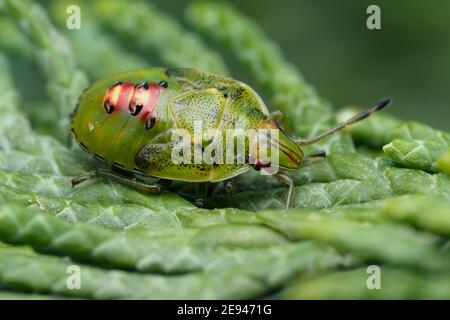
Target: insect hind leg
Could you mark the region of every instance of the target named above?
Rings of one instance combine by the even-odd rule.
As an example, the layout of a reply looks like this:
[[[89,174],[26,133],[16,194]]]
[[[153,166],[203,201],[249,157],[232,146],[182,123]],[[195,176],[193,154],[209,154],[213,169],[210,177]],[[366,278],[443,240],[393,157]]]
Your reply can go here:
[[[166,180],[161,180],[154,184],[147,184],[143,182],[139,181],[134,178],[123,176],[117,173],[111,172],[107,170],[101,169],[96,170],[92,171],[87,174],[83,176],[78,177],[71,180],[72,186],[75,186],[92,179],[101,178],[105,178],[126,185],[143,192],[149,193],[156,194],[160,193],[163,189],[168,184]]]
[[[274,176],[278,179],[278,180],[284,183],[288,188],[288,192],[285,204],[285,208],[288,209],[290,208],[292,200],[293,195],[294,185],[292,178],[282,173],[279,173]]]

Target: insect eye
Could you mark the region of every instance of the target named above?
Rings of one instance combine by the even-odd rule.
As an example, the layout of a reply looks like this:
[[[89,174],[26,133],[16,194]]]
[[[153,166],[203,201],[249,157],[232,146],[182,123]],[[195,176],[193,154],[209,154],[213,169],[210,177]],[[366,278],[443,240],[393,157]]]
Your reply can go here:
[[[151,129],[155,126],[157,118],[153,116],[151,117],[146,121],[145,126],[145,130],[147,130]]]
[[[159,82],[159,86],[163,88],[168,88],[168,82],[164,80],[163,80]]]
[[[129,110],[132,116],[135,116],[139,114],[143,107],[143,105],[141,104],[133,104],[129,106]]]
[[[109,114],[111,114],[114,110],[114,105],[109,101],[105,101],[104,106],[105,111]]]

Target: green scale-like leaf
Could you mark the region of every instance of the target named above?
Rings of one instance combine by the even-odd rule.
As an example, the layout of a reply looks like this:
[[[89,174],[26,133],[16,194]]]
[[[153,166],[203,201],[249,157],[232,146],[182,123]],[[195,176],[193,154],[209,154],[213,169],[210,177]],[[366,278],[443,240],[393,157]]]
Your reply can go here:
[[[94,267],[80,266],[80,289],[71,289],[67,284],[69,273],[67,272],[73,263],[47,256],[28,255],[12,252],[7,249],[0,249],[0,281],[7,289],[44,294],[53,294],[77,298],[114,299],[181,299],[185,298],[200,299],[210,298],[208,299],[244,298],[250,296],[257,296],[265,292],[262,283],[248,277],[236,275],[224,275],[220,277],[208,274],[192,274],[167,277],[160,275],[143,275],[115,270],[106,270]]]
[[[405,227],[392,224],[382,223],[371,224],[348,220],[340,216],[334,217],[316,213],[308,213],[293,211],[283,213],[274,211],[260,212],[257,217],[268,225],[280,231],[290,239],[297,240],[312,240],[332,246],[344,252],[352,252],[356,255],[371,260],[380,260],[394,264],[414,266],[432,270],[449,268],[450,256],[439,252],[436,245],[438,238],[416,232]]]
[[[29,5],[21,0],[5,0],[6,6],[10,14],[16,18],[18,23],[32,43],[33,47],[33,59],[45,75],[47,79],[47,91],[52,102],[57,108],[59,119],[59,133],[58,137],[64,141],[67,141],[68,131],[69,116],[76,104],[79,94],[87,87],[88,83],[87,79],[84,73],[77,68],[69,43],[60,34],[50,22],[46,13],[38,4],[32,3]]]
[[[70,0],[64,1],[51,1],[50,12],[56,21],[58,26],[67,31],[65,34],[71,42],[79,65],[94,79],[100,79],[115,73],[151,66],[151,62],[148,58],[144,59],[137,55],[124,49],[121,45],[98,24],[98,20],[93,13],[92,1],[74,1]],[[66,25],[67,15],[66,10],[71,5],[78,5],[82,13],[81,28],[76,30],[66,30]],[[102,57],[99,59],[93,59],[93,57]],[[96,45],[87,45],[85,44],[95,44]]]
[[[291,286],[286,289],[279,297],[287,299],[450,299],[450,288],[447,284],[449,273],[439,274],[424,274],[396,268],[388,267],[383,267],[380,269],[381,277],[380,287],[372,287],[369,289],[367,284],[372,273],[367,271],[367,267],[348,271],[341,271],[318,277],[303,278],[299,279]]]
[[[214,72],[220,74],[227,74],[227,69],[221,57],[206,46],[196,34],[184,30],[180,24],[175,20],[149,3],[139,1],[130,5],[129,1],[118,0],[109,2],[103,1],[97,1],[94,6],[97,19],[105,23],[110,29],[114,30],[133,43],[134,46],[140,48],[146,52],[152,53],[156,52],[162,61],[169,66],[173,66],[192,67],[200,70]],[[120,17],[121,23],[117,23],[117,17]]]
[[[431,172],[450,172],[447,159],[450,152],[450,134],[437,130],[431,128],[425,125],[415,122],[407,122],[398,128],[390,132],[389,137],[391,142],[383,147],[385,154],[398,163],[406,167],[423,170]]]
[[[31,127],[27,114],[39,132],[48,132],[65,141],[68,116],[87,80],[79,66],[95,79],[114,72],[155,63],[188,66],[225,74],[227,70],[222,57],[207,47],[196,33],[185,29],[177,20],[147,2],[115,2],[54,1],[46,7],[20,0],[4,0],[9,16],[0,16],[0,25],[12,35],[0,35],[0,48],[8,54],[38,65],[45,79],[50,102],[30,101],[24,110],[6,58],[0,54],[0,242],[0,299],[103,298],[143,299],[250,298],[448,298],[450,213],[448,209],[450,196],[448,134],[416,123],[403,123],[383,112],[347,130],[364,152],[356,151],[348,134],[338,134],[305,151],[324,149],[328,154],[327,159],[308,162],[298,171],[289,172],[295,183],[293,209],[283,210],[288,189],[274,178],[253,171],[235,178],[236,202],[230,202],[220,184],[211,193],[207,209],[200,209],[185,199],[193,195],[193,185],[179,182],[160,195],[145,194],[119,184],[100,179],[72,187],[70,180],[102,165],[74,146],[70,148],[46,134],[37,134]],[[227,47],[239,63],[244,65],[267,96],[272,97],[273,108],[284,111],[292,131],[303,137],[316,134],[335,122],[331,108],[303,78],[296,68],[285,61],[279,49],[254,22],[227,5],[202,2],[189,5],[187,13],[188,22],[208,37]],[[82,10],[82,30],[70,30],[54,27],[46,11],[64,28],[67,4],[78,4]],[[382,290],[368,290],[366,267],[374,263],[381,268]],[[71,289],[67,286],[68,266],[80,266],[81,289]],[[356,113],[348,109],[336,116],[341,121]],[[241,209],[229,208],[239,202]]]
[[[392,162],[385,159],[375,160],[363,155],[348,153],[335,153],[329,155],[326,160],[319,160],[291,174],[295,182],[293,202],[292,207],[309,208],[325,208],[339,206],[354,206],[385,199],[396,195],[409,194],[432,194],[450,197],[450,179],[447,175],[441,174],[434,175],[418,170],[392,167]],[[237,187],[242,191],[237,193],[237,198],[242,208],[254,211],[271,208],[283,208],[287,194],[286,188],[282,185],[275,182],[273,177],[260,175],[254,175],[252,180],[243,181],[246,177],[237,180]],[[217,196],[212,199],[214,204],[222,204],[225,200],[223,196]],[[268,189],[263,180],[268,180],[273,187]]]

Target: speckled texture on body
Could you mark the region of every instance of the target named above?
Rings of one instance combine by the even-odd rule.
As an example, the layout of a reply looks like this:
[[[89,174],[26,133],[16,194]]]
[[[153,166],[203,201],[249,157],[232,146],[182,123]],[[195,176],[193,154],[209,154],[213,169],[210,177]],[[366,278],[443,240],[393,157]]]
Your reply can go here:
[[[211,163],[187,163],[177,164],[172,161],[172,152],[175,145],[172,135],[174,129],[185,129],[193,138],[196,124],[200,124],[202,134],[208,129],[217,129],[225,142],[228,129],[255,130],[268,127],[278,130],[278,125],[269,121],[267,108],[257,93],[247,85],[235,80],[186,68],[165,69],[159,68],[151,68],[119,74],[95,83],[83,93],[72,118],[72,130],[77,140],[88,152],[109,164],[128,170],[135,170],[150,176],[174,180],[195,181],[221,181],[232,177],[251,169],[248,155],[243,164],[224,164],[226,157],[226,146],[224,142],[222,161]],[[289,138],[280,130],[280,141],[288,143]],[[203,141],[201,146],[191,146],[205,148],[209,143]],[[136,106],[137,97],[144,105]],[[292,152],[301,153],[297,146]],[[247,144],[244,152],[249,153]]]

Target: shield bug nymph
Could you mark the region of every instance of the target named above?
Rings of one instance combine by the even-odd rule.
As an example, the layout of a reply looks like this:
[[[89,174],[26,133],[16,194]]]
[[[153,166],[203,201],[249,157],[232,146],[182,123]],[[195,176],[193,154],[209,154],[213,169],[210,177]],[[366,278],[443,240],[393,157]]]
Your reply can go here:
[[[95,83],[81,95],[78,106],[72,116],[71,129],[78,143],[88,152],[112,167],[161,179],[157,184],[150,185],[136,179],[124,176],[112,170],[99,169],[84,176],[73,179],[72,184],[76,185],[91,178],[102,177],[117,181],[150,193],[158,193],[173,180],[177,180],[202,183],[226,181],[226,192],[233,194],[230,179],[251,169],[269,171],[268,167],[276,169],[270,173],[289,187],[286,203],[286,207],[290,206],[293,190],[293,182],[286,171],[299,169],[306,159],[326,155],[322,152],[304,156],[302,147],[316,142],[348,126],[365,118],[387,106],[391,100],[385,99],[374,106],[333,127],[314,137],[303,139],[291,137],[278,125],[279,113],[270,113],[259,95],[247,85],[236,80],[187,68],[150,68],[115,75]],[[228,130],[258,131],[270,132],[258,135],[259,146],[253,149],[250,143],[245,143],[244,157],[234,157],[242,161],[229,162],[219,161],[178,163],[172,160],[175,146],[173,138],[174,130],[182,130],[195,137],[195,128],[199,122],[203,130],[214,130],[225,137]],[[211,144],[192,143],[192,150],[206,151]],[[200,192],[197,204],[201,205],[205,202],[204,188],[199,188]],[[214,149],[214,157],[218,157],[217,150],[225,159],[227,149]],[[272,152],[266,153],[262,152],[261,145],[269,146]]]

